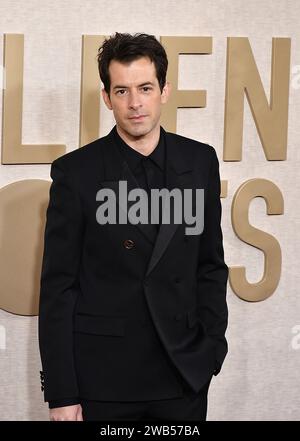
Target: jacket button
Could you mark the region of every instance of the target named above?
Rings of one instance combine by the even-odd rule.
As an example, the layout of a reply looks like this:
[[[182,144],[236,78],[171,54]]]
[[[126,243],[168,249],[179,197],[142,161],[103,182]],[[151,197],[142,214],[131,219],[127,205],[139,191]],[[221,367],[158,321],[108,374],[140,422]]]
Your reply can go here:
[[[124,241],[123,244],[126,249],[130,249],[134,247],[134,241],[129,239],[128,239]]]
[[[44,386],[41,386],[41,391],[44,391]]]

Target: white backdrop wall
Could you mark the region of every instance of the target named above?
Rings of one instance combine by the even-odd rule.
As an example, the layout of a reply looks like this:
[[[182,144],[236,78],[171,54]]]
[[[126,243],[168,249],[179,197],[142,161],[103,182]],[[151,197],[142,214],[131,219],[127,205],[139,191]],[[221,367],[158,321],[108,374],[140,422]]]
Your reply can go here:
[[[213,379],[209,393],[208,420],[300,420],[300,347],[293,332],[300,323],[299,269],[300,263],[299,247],[300,229],[299,193],[300,83],[295,74],[300,64],[300,0],[255,0],[247,2],[240,0],[85,0],[22,0],[16,1],[0,0],[0,57],[3,61],[3,34],[8,33],[24,33],[23,143],[65,143],[68,151],[78,148],[82,34],[107,35],[116,32],[147,32],[159,36],[213,36],[213,54],[206,56],[180,56],[179,89],[207,89],[207,107],[203,109],[178,109],[177,133],[213,144],[219,157],[221,178],[228,181],[228,197],[222,200],[223,211],[222,222],[224,239],[225,259],[228,266],[245,265],[247,280],[253,283],[261,279],[263,273],[264,257],[262,252],[240,241],[233,231],[230,212],[233,195],[242,182],[254,177],[270,179],[279,187],[284,197],[285,210],[282,216],[267,216],[265,200],[257,198],[251,203],[249,218],[251,224],[275,236],[280,244],[282,252],[282,273],[279,285],[273,295],[263,302],[251,303],[243,301],[236,296],[228,285],[229,322],[227,334],[229,349],[221,374]],[[292,42],[288,145],[287,161],[266,161],[247,101],[245,103],[243,158],[242,162],[223,162],[223,137],[226,58],[226,40],[228,36],[248,36],[266,93],[269,99],[272,37],[290,37]],[[0,310],[0,420],[40,420],[48,418],[48,407],[43,401],[39,378],[40,362],[37,338],[37,317],[17,316]],[[0,165],[0,187],[22,179],[49,179],[50,165]],[[112,116],[101,101],[101,136],[106,135],[114,123]],[[2,119],[2,103],[0,113]]]

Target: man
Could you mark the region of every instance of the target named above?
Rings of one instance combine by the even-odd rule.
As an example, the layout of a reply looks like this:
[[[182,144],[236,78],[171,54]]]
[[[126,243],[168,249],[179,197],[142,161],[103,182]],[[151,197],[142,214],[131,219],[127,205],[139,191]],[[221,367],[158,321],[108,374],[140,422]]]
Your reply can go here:
[[[45,399],[49,403],[51,420],[161,419],[206,420],[207,394],[212,376],[218,374],[227,352],[225,333],[227,325],[226,289],[228,268],[224,261],[222,239],[219,164],[214,147],[165,131],[160,125],[161,108],[170,95],[170,84],[166,82],[167,60],[165,50],[154,37],[146,34],[116,34],[104,42],[98,53],[99,74],[104,86],[102,93],[105,103],[113,112],[116,124],[109,134],[77,150],[64,155],[53,162],[51,169],[52,182],[46,224],[40,295],[39,338],[42,365],[41,378]],[[161,211],[155,211],[148,199],[148,221],[156,218],[155,222],[128,223],[131,204],[128,199],[128,221],[105,223],[102,209],[105,205],[101,192],[106,190],[108,196],[114,196],[120,218],[126,211],[125,199],[119,184],[125,183],[128,190],[140,189],[148,196],[154,189],[183,192],[187,189],[204,189],[204,224],[202,234],[186,234],[187,221],[166,223]]]

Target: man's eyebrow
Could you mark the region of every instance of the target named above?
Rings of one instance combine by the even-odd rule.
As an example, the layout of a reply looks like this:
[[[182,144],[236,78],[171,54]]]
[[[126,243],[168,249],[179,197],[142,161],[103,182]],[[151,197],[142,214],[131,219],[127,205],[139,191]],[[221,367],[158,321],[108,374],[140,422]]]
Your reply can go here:
[[[138,86],[138,87],[142,87],[147,85],[151,85],[154,86],[154,83],[150,81],[143,83],[139,85]],[[117,85],[113,87],[113,90],[117,89],[121,88],[119,89],[124,89],[128,88],[128,86],[118,85]]]

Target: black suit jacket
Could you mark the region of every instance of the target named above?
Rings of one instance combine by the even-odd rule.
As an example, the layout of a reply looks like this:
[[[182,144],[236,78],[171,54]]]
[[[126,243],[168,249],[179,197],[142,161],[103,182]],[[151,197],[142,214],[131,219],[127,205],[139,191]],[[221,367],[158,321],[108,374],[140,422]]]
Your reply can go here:
[[[226,332],[228,315],[226,300],[228,268],[224,261],[221,214],[219,163],[213,146],[164,131],[166,154],[166,187],[170,190],[203,188],[205,200],[204,231],[199,235],[185,235],[186,224],[161,224],[158,234],[156,227],[150,224],[98,224],[95,214],[100,204],[95,197],[100,188],[110,188],[118,195],[119,180],[127,181],[128,191],[139,186],[114,142],[112,133],[55,160],[51,168],[52,180],[45,232],[41,280],[39,320],[39,340],[42,368],[41,378],[45,401],[65,399],[69,397],[81,397],[89,399],[126,401],[171,398],[182,394],[182,378],[196,393],[214,375],[218,374],[227,352]]]

